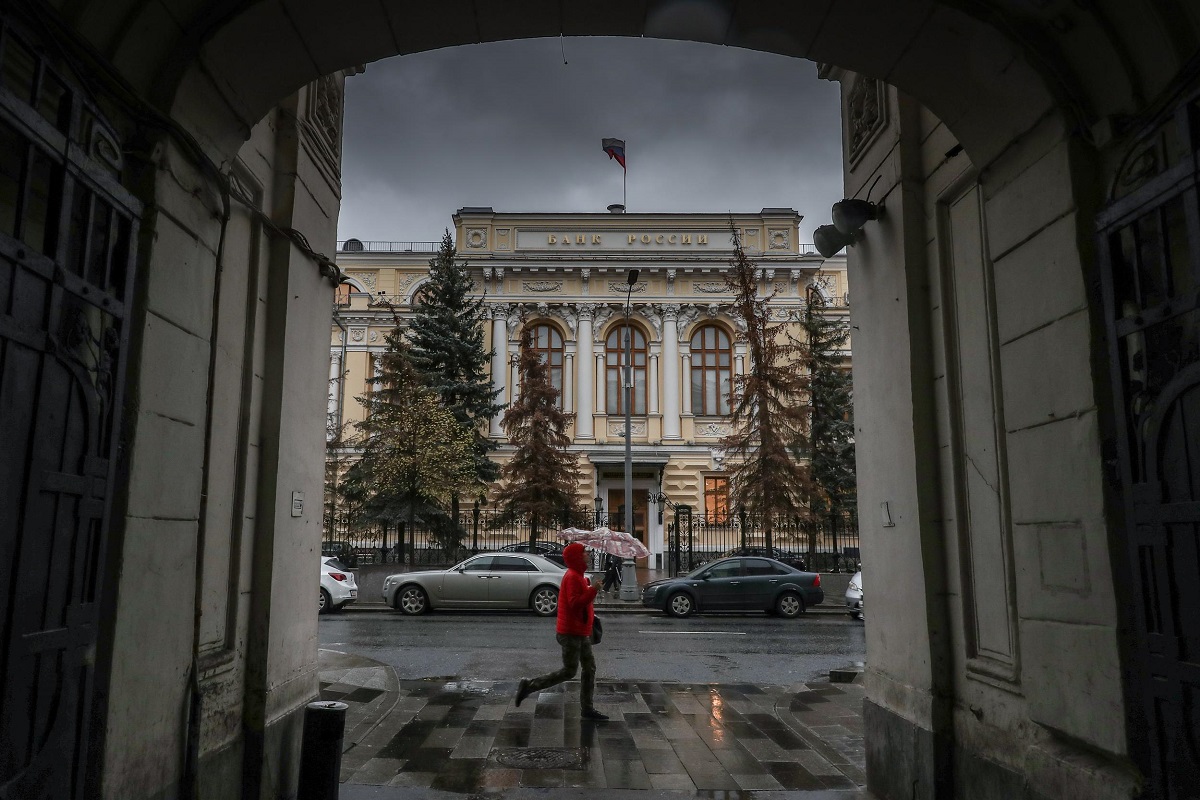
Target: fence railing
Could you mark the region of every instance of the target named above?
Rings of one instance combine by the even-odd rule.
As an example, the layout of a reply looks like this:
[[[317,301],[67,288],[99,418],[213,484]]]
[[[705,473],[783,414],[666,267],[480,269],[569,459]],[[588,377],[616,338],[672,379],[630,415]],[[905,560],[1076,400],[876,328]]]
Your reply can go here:
[[[682,507],[664,511],[663,519],[664,534],[662,567],[672,574],[684,573],[738,548],[771,549],[768,554],[786,560],[803,562],[808,570],[824,572],[854,571],[859,564],[859,536],[856,517],[851,511],[804,518],[775,518],[769,526],[762,517],[735,513],[716,515],[692,514]],[[418,567],[449,566],[474,553],[499,550],[534,540],[533,521],[527,517],[513,517],[493,510],[466,508],[457,518],[388,525],[352,526],[343,518],[327,522],[323,553],[338,556],[350,569],[365,564],[392,563]],[[621,514],[596,514],[588,510],[566,511],[547,521],[539,520],[536,541],[557,542],[557,532],[566,526],[590,529],[602,524],[620,530],[624,524]],[[635,533],[645,540],[645,532],[639,524]],[[592,567],[599,568],[600,558],[594,555]]]

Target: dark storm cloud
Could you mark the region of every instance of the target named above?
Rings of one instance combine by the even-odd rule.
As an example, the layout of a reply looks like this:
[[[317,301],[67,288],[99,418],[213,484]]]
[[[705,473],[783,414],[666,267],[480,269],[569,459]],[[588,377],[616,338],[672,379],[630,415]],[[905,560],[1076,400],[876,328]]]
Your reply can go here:
[[[791,206],[805,216],[801,238],[828,220],[830,204],[841,197],[840,127],[837,84],[817,79],[811,62],[725,47],[648,39],[575,38],[565,40],[566,66],[557,39],[530,40],[455,48],[380,61],[347,82],[343,205],[339,236],[387,240],[434,240],[451,224],[450,215],[461,206],[492,206],[498,211],[603,211],[608,204],[621,201],[621,168],[600,150],[603,136],[627,140],[629,209],[633,211],[699,212],[754,211],[767,206]]]

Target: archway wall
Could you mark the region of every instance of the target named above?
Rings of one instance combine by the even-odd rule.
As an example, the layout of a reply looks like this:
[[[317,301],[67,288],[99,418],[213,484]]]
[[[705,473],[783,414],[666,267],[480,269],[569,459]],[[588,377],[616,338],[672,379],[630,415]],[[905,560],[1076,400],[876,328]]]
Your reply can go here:
[[[855,332],[855,413],[863,558],[872,601],[868,637],[867,747],[870,788],[881,797],[948,796],[1076,797],[1132,797],[1137,789],[1128,767],[1122,655],[1110,544],[1118,541],[1107,517],[1100,453],[1104,376],[1092,372],[1102,340],[1093,336],[1092,301],[1086,289],[1094,165],[1060,114],[1049,115],[980,171],[944,123],[913,99],[864,77],[830,70],[842,82],[847,132],[846,195],[885,202],[885,217],[866,226],[864,241],[849,251]],[[860,115],[867,95],[881,99],[873,129]]]
[[[253,130],[230,167],[234,198],[222,233],[223,201],[213,182],[168,138],[149,152],[142,181],[148,209],[138,278],[140,330],[134,336],[128,410],[129,488],[113,540],[111,625],[100,656],[107,674],[100,778],[104,798],[170,797],[196,779],[202,798],[242,797],[242,786],[261,787],[261,797],[294,796],[302,709],[316,694],[316,592],[322,521],[322,465],[332,289],[310,257],[271,227],[298,229],[316,241],[335,237],[340,191],[335,140],[311,123],[330,86],[315,84],[286,99]]]

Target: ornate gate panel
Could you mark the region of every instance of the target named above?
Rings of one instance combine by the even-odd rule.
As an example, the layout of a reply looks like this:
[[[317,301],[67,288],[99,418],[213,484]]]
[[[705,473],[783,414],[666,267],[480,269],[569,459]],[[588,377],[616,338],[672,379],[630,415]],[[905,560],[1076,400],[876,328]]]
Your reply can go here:
[[[141,207],[119,184],[121,150],[111,129],[78,89],[51,65],[33,40],[0,16],[0,627],[0,799],[83,797],[103,563],[113,487],[133,272],[133,249]]]
[[[1126,519],[1128,578],[1133,585],[1136,644],[1133,660],[1131,746],[1148,776],[1147,796],[1160,800],[1194,800],[1200,797],[1200,192],[1200,98],[1199,94],[1182,103],[1138,140],[1118,172],[1111,203],[1098,219],[1101,258]]]

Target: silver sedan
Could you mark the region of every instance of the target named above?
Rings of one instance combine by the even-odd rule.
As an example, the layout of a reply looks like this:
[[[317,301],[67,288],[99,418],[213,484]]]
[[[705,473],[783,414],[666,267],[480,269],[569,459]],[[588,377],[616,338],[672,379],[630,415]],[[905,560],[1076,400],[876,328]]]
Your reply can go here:
[[[385,579],[382,592],[384,601],[406,614],[417,615],[432,609],[483,609],[528,608],[542,616],[553,616],[557,611],[559,585],[565,572],[563,567],[537,555],[521,553],[487,553],[474,556],[448,569],[393,574]]]

